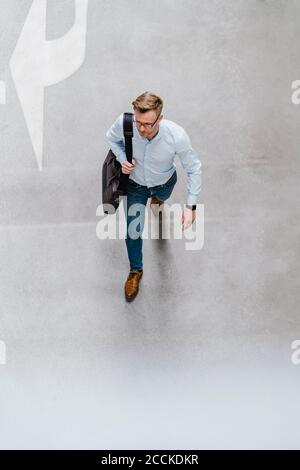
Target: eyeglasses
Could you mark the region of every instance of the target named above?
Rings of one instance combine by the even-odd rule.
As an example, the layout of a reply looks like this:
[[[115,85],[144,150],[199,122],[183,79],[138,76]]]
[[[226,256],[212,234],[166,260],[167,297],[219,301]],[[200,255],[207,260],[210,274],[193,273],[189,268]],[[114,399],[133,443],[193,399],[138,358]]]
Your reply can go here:
[[[146,129],[150,129],[154,126],[158,119],[160,115],[161,114],[159,114],[155,121],[152,123],[143,123],[137,120],[136,119],[134,116],[133,121],[138,127],[144,126],[142,127],[145,127]]]

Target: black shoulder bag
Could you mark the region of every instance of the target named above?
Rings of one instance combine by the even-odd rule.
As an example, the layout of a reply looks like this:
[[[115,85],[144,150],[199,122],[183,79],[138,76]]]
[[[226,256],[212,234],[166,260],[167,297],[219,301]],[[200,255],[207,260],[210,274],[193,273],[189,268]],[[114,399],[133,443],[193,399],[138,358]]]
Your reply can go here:
[[[124,174],[121,170],[122,166],[112,151],[113,150],[109,150],[102,167],[102,203],[104,206],[104,214],[114,214],[118,208],[120,201],[120,196],[127,195],[127,186],[129,174]],[[132,162],[132,148],[133,126],[133,113],[129,113],[125,112],[123,115],[123,131],[125,142],[126,161]]]

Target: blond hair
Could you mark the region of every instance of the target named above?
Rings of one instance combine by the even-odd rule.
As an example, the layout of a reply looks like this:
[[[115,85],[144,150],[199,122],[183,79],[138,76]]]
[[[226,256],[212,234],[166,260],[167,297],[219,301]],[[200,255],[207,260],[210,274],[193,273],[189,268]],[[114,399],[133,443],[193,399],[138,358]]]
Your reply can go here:
[[[156,112],[157,116],[161,113],[163,106],[163,99],[158,96],[154,94],[147,91],[141,95],[136,98],[132,103],[134,110],[136,110],[142,113],[144,113],[150,110],[154,110]]]

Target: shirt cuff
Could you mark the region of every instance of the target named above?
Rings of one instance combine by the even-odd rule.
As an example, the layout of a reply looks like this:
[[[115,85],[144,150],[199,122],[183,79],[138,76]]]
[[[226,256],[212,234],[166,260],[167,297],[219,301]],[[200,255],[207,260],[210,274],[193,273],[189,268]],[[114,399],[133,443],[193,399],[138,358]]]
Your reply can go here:
[[[196,206],[197,208],[196,204],[192,205],[186,204],[186,208],[188,208],[192,210],[196,210]]]
[[[122,153],[118,154],[120,155],[116,155],[116,157],[120,164],[124,163],[125,162],[127,158],[126,159],[126,154]]]
[[[197,195],[189,194],[188,193],[187,200],[187,205],[196,205],[197,203]]]

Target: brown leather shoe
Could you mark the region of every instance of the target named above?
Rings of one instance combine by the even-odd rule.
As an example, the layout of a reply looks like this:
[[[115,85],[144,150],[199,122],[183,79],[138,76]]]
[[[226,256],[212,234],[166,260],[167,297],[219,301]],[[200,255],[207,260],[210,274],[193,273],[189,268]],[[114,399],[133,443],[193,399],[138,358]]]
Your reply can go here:
[[[130,271],[128,276],[124,287],[125,293],[125,297],[127,301],[131,301],[135,298],[138,293],[139,287],[139,282],[143,274],[143,270],[141,271],[133,270],[131,271]]]
[[[164,201],[163,201],[159,199],[155,197],[157,196],[152,196],[150,203],[150,207],[154,215],[156,216],[161,212],[163,207]]]

